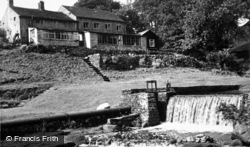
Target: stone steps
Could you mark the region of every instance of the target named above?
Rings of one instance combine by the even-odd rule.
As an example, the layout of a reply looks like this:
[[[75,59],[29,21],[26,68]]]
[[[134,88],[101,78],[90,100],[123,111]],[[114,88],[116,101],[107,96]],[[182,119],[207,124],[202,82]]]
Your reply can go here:
[[[90,62],[88,58],[84,58],[83,60],[89,65],[89,67],[93,69],[98,75],[102,77],[104,81],[109,82],[110,82],[110,80],[107,76],[103,75],[103,73]]]

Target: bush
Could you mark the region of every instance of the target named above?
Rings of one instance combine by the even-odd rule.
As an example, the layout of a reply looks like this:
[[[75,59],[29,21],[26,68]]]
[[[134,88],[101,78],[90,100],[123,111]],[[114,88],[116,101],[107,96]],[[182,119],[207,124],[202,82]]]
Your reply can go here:
[[[235,126],[238,122],[238,124],[243,124],[243,123],[247,125],[250,125],[250,112],[248,111],[246,106],[243,106],[238,109],[235,105],[231,104],[230,105],[226,105],[226,103],[222,103],[217,109],[217,112],[222,112],[223,117],[227,120],[229,120],[233,122]]]
[[[135,68],[139,66],[139,62],[140,58],[137,56],[122,55],[112,56],[111,56],[108,55],[103,57],[102,62],[103,64],[101,68],[104,69],[122,70],[130,70]]]
[[[96,49],[80,48],[71,48],[73,49],[69,49],[68,54],[72,56],[77,56],[84,57],[90,55],[100,53],[98,54],[111,55],[116,55],[127,54],[125,55],[132,54],[137,54],[135,55],[144,54],[148,53],[144,50],[138,49],[120,50],[110,48],[102,49]]]
[[[234,72],[235,72],[240,75],[244,74],[248,69],[248,64],[243,60],[245,59],[239,59],[233,54],[228,54],[230,53],[226,50],[222,51],[214,52],[212,52],[206,56],[206,59],[207,61],[212,67],[221,69],[222,70],[228,70]]]

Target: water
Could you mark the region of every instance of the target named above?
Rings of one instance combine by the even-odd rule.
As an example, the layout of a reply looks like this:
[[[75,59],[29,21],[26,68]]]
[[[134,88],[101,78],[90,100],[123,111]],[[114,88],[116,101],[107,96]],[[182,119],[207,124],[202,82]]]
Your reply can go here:
[[[167,107],[167,116],[166,123],[181,124],[185,125],[184,124],[188,127],[187,123],[188,124],[203,126],[212,126],[219,127],[217,126],[226,127],[231,127],[233,126],[232,122],[229,121],[224,119],[221,113],[217,113],[216,110],[217,108],[221,103],[232,104],[236,105],[239,108],[242,101],[243,95],[239,94],[235,95],[231,94],[218,94],[216,95],[177,95],[170,98],[169,103]]]

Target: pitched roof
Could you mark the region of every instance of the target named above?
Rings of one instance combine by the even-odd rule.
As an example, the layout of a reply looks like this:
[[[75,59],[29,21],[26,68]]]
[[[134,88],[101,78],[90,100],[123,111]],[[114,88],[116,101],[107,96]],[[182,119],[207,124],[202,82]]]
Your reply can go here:
[[[146,30],[145,30],[141,32],[137,33],[141,36],[143,36],[147,34],[148,33],[150,33],[157,37],[158,37],[155,33],[148,29]]]
[[[146,34],[146,33],[150,31],[148,28],[147,30],[145,30],[141,32],[137,33],[142,36]]]
[[[13,10],[21,16],[28,17],[34,17],[48,19],[58,20],[67,21],[75,21],[69,17],[61,12],[48,11],[46,10],[32,9],[17,7],[11,7]]]
[[[123,22],[125,21],[120,18],[120,17],[109,11],[102,10],[96,9],[91,9],[84,7],[78,7],[62,6],[64,7],[77,17],[88,18],[104,20],[114,21]]]

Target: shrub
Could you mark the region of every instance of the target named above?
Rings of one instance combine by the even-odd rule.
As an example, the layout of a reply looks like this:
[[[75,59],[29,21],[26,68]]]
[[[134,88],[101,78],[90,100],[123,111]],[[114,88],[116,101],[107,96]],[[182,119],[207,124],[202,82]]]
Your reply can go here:
[[[235,105],[232,104],[228,105],[226,103],[222,103],[217,109],[217,112],[222,112],[223,117],[227,120],[229,120],[233,122],[235,126],[237,123],[241,124],[243,123],[247,125],[250,125],[250,113],[246,106],[243,106],[238,109]]]
[[[235,72],[240,75],[244,74],[248,69],[248,64],[243,60],[245,59],[239,59],[233,54],[228,54],[230,53],[226,50],[223,51],[213,52],[207,55],[206,58],[207,62],[212,66],[216,68],[218,68],[224,70],[228,70],[234,72]]]
[[[133,69],[139,66],[139,59],[141,59],[137,56],[121,55],[112,56],[108,55],[103,57],[102,62],[103,64],[101,68],[104,69],[122,70],[128,70]]]

